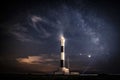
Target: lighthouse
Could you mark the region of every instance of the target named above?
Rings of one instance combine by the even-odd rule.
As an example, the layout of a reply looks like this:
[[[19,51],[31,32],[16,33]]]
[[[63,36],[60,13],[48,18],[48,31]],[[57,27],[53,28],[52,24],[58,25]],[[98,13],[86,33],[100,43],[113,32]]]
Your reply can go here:
[[[60,38],[61,44],[61,50],[60,63],[60,67],[63,68],[65,67],[65,39],[62,35]]]
[[[65,67],[65,39],[63,35],[61,35],[60,38],[60,48],[61,46],[60,53],[60,66],[59,70],[55,71],[55,74],[59,74],[70,75],[79,75],[79,72],[70,72],[69,67],[68,65],[68,68]],[[67,63],[69,64],[69,62]]]
[[[65,39],[63,35],[60,36],[61,49],[60,64],[60,69],[63,74],[69,74],[69,69],[65,67]]]

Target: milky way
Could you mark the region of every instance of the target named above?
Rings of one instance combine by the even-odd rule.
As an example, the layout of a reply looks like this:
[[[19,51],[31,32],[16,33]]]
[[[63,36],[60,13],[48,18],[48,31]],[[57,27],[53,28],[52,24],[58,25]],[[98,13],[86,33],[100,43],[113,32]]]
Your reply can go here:
[[[104,37],[104,35],[108,34],[113,31],[111,28],[108,27],[112,27],[107,25],[107,20],[105,23],[103,18],[102,20],[100,17],[101,16],[96,16],[96,14],[89,11],[88,10],[86,14],[82,14],[86,11],[83,11],[75,10],[71,8],[66,6],[62,6],[62,7],[56,9],[50,10],[48,11],[46,15],[42,15],[42,17],[39,13],[39,15],[31,14],[30,17],[28,13],[27,16],[24,18],[27,18],[27,21],[25,22],[15,24],[13,28],[12,28],[10,32],[15,36],[16,36],[16,39],[18,39],[21,41],[29,41],[37,43],[37,42],[41,44],[47,43],[47,39],[54,37],[57,41],[57,39],[61,33],[65,35],[68,41],[68,45],[69,44],[69,40],[74,43],[75,40],[77,44],[77,46],[81,46],[81,50],[79,53],[95,55],[103,54],[107,54],[109,52],[105,51],[110,48],[106,45],[108,44],[106,38],[107,37],[111,37],[112,39],[112,36],[108,36]],[[75,54],[77,54],[76,52]],[[43,41],[44,40],[46,41]]]

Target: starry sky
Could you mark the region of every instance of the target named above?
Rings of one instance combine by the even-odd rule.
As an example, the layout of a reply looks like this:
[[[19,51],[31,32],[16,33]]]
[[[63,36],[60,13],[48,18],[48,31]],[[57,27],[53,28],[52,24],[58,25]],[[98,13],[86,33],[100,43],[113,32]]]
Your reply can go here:
[[[31,0],[27,1],[28,0],[24,1],[2,2],[0,7],[1,11],[0,16],[0,35],[1,39],[0,44],[1,42],[0,48],[1,46],[0,55],[0,72],[16,72],[20,73],[33,72],[51,72],[55,71],[59,68],[60,64],[60,35],[63,34],[66,40],[65,46],[66,64],[66,68],[69,64],[70,71],[79,71],[82,73],[90,72],[103,73],[113,73],[115,74],[120,73],[119,66],[120,68],[120,61],[119,63],[120,57],[120,42],[119,44],[120,38],[120,14],[120,9],[119,2],[104,0],[105,1],[95,0],[43,0],[35,1]]]

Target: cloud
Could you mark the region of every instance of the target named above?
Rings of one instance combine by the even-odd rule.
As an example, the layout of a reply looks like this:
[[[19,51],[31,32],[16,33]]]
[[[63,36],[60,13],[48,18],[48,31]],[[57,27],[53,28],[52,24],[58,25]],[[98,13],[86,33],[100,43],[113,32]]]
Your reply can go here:
[[[58,67],[58,61],[59,61],[56,55],[52,56],[54,55],[46,54],[41,54],[37,56],[33,56],[21,57],[16,58],[17,63],[21,63],[16,65],[18,66],[19,69],[20,67],[21,71],[24,69],[29,71],[30,70],[40,72],[38,71],[47,72],[55,71]]]
[[[29,56],[25,58],[17,58],[16,60],[20,63],[35,64],[39,64],[42,63],[51,62],[55,60],[50,58],[45,58],[41,56]]]
[[[33,37],[31,35],[27,34],[28,31],[27,27],[23,26],[19,23],[15,24],[14,24],[12,28],[10,28],[9,33],[16,37],[16,39],[20,40],[21,41],[33,41]]]
[[[34,35],[33,37],[34,33],[31,33],[30,29],[26,26],[25,26],[20,23],[18,23],[14,24],[9,30],[9,33],[14,36],[17,40],[24,42],[30,42],[34,43],[41,44],[41,40],[35,36]]]
[[[40,17],[36,16],[32,16],[31,19],[33,22],[36,22],[44,20]]]
[[[32,36],[28,34],[24,33],[16,32],[11,32],[11,34],[15,36],[17,40],[21,41],[22,42],[30,42],[34,43],[41,44],[41,41],[36,39]]]
[[[11,32],[12,34],[16,36],[18,40],[23,41],[33,41],[33,38],[30,36],[24,33],[15,32]]]
[[[40,24],[46,22],[44,21],[46,20],[42,20],[44,19],[39,16],[33,15],[29,17],[31,18],[26,22],[28,25],[24,25],[23,23],[17,23],[13,25],[12,26],[9,30],[9,33],[14,36],[17,40],[24,42],[28,42],[39,43],[40,44],[44,42],[42,41],[41,43],[41,37],[43,39],[44,38],[45,39],[51,36],[51,33],[48,32],[47,29],[44,28],[43,25]],[[37,24],[38,22],[39,24]],[[29,21],[30,20],[32,21]]]
[[[44,28],[41,23],[44,23],[47,24],[44,18],[44,20],[41,17],[38,17],[38,16],[34,15],[31,17],[32,23],[31,25],[39,33],[40,37],[42,37],[42,38],[47,38],[51,36],[51,34]],[[40,25],[37,25],[38,22]],[[40,22],[42,22],[40,23]]]

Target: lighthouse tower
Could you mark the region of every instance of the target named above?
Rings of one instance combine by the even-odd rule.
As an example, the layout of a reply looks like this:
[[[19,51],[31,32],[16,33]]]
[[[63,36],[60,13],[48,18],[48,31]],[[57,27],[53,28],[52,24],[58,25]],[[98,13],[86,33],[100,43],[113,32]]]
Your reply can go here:
[[[61,50],[60,63],[60,69],[63,74],[69,74],[69,69],[65,67],[65,39],[63,35],[61,35],[60,38],[61,46]]]
[[[69,70],[69,66],[68,64],[68,68],[65,67],[65,39],[63,35],[61,35],[60,38],[60,44],[61,42],[60,46],[61,44],[60,57],[60,66],[59,70],[55,71],[55,74],[59,74],[70,75],[79,75],[79,72],[70,72]],[[69,64],[69,62],[67,63]]]

